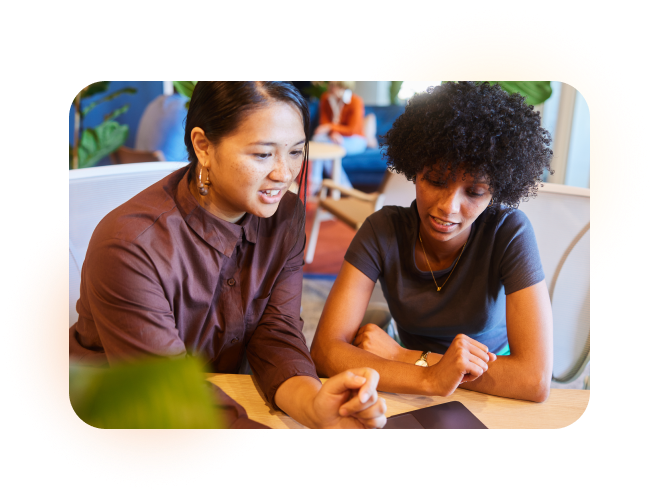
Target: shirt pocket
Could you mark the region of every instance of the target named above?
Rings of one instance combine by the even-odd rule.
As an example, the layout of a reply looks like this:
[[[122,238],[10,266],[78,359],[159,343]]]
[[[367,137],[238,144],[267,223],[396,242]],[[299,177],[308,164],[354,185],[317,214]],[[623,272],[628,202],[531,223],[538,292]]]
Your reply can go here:
[[[245,318],[247,339],[249,339],[252,334],[259,323],[267,306],[271,296],[270,293],[268,296],[257,299],[253,299],[247,309]]]

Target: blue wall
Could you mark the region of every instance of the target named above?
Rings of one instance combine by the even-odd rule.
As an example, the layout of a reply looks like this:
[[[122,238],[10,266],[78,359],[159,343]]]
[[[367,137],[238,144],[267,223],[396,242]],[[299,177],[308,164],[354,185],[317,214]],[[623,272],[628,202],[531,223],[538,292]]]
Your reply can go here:
[[[129,133],[125,145],[134,149],[138,124],[145,109],[151,101],[163,93],[163,81],[112,81],[107,92],[83,100],[82,109],[90,103],[101,98],[110,93],[126,87],[132,87],[138,91],[134,94],[123,94],[112,100],[101,104],[91,111],[84,121],[84,127],[92,127],[101,123],[105,115],[125,104],[130,103],[128,111],[118,117],[116,121],[129,126]],[[73,134],[74,116],[72,103],[69,115],[69,143],[73,145]],[[111,163],[109,157],[105,157],[96,165],[106,165]]]

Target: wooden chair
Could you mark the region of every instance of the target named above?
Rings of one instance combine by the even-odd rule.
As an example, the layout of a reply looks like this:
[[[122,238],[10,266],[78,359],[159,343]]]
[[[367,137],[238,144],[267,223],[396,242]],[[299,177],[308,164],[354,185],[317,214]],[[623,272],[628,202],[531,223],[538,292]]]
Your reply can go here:
[[[140,163],[161,161],[159,162],[167,161],[161,150],[150,151],[146,151],[133,149],[123,146],[122,146],[109,156],[113,164],[123,164]]]
[[[409,206],[416,197],[415,185],[402,175],[387,171],[377,192],[371,193],[365,193],[355,189],[342,186],[330,179],[323,179],[319,197],[319,201],[306,253],[305,263],[310,264],[313,260],[321,222],[336,218],[356,230],[360,228],[368,216],[378,210],[384,205]],[[341,198],[326,197],[328,190],[340,192]]]

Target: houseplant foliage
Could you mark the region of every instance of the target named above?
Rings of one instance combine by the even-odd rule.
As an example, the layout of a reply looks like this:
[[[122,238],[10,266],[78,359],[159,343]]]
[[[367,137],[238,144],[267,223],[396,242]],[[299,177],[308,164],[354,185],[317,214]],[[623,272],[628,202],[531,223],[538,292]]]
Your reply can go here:
[[[109,88],[110,81],[100,81],[85,87],[75,98],[73,103],[74,109],[74,141],[73,146],[69,146],[69,169],[85,168],[93,166],[103,158],[118,149],[127,139],[129,129],[127,125],[118,123],[115,119],[128,110],[129,104],[124,105],[105,115],[101,124],[91,128],[84,128],[84,118],[97,107],[103,103],[114,99],[123,94],[136,94],[136,89],[128,87],[110,93],[90,103],[82,109],[82,100],[107,92]]]
[[[125,365],[113,366],[109,368],[94,368],[71,365],[69,369],[69,393],[71,405],[80,419],[92,426],[105,429],[150,428],[223,428],[222,422],[216,410],[209,385],[204,379],[200,364],[190,357],[176,359],[149,359]]]
[[[198,81],[172,81],[173,85],[177,92],[187,98],[186,107],[188,109],[191,96],[196,85]]]
[[[390,104],[395,105],[399,105],[399,101],[398,96],[403,82],[401,81],[391,81],[389,88]]]
[[[498,84],[507,92],[511,94],[517,92],[526,97],[526,103],[529,105],[536,106],[546,101],[552,94],[552,90],[550,85],[550,81],[490,81],[489,83],[493,85]]]
[[[543,103],[552,95],[552,91],[550,81],[487,81],[492,85],[498,84],[502,89],[511,94],[517,92],[526,98],[526,104],[536,106]],[[480,81],[476,84],[481,84],[485,82]]]
[[[328,85],[328,81],[312,81],[310,86],[303,89],[304,93],[309,96],[318,99],[320,99],[323,93],[327,91]]]

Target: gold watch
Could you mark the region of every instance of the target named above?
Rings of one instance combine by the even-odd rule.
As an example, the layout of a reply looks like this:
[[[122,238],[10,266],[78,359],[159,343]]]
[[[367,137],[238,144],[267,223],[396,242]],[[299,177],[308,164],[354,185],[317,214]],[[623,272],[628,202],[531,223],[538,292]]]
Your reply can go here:
[[[424,351],[419,358],[415,363],[415,365],[423,367],[428,367],[427,356],[432,352],[428,351]]]

